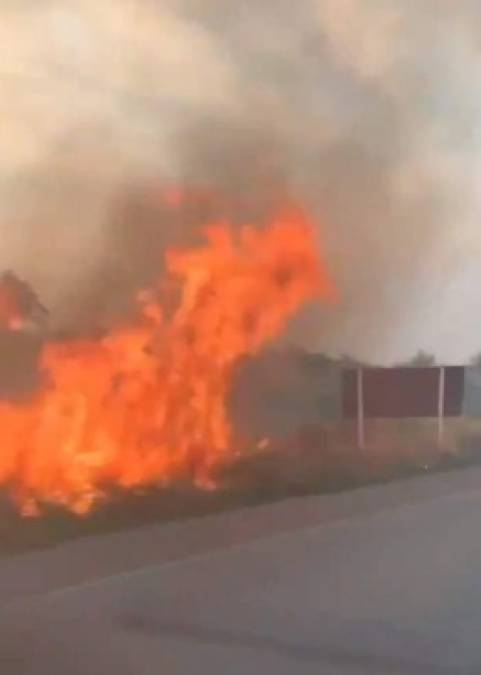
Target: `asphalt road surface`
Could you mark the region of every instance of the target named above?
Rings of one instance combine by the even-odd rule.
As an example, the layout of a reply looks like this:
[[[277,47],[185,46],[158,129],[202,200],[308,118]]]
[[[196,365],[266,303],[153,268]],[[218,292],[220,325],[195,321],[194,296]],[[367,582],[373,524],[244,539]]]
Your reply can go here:
[[[311,497],[182,523],[160,526],[68,543],[53,550],[5,560],[0,563],[0,673],[7,675],[265,675],[343,674],[396,675],[481,673],[481,470],[477,468],[325,497]]]

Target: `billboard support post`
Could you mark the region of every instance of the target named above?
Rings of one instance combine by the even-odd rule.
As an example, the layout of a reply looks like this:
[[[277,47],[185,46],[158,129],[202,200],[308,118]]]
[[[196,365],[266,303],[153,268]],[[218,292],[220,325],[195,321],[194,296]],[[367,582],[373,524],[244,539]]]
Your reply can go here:
[[[358,448],[362,450],[365,448],[365,430],[364,407],[364,391],[363,372],[362,367],[358,367],[357,372],[357,432]]]
[[[443,445],[444,435],[444,424],[445,402],[445,368],[440,366],[439,371],[438,398],[438,430],[437,428],[438,436],[438,444],[440,448]]]

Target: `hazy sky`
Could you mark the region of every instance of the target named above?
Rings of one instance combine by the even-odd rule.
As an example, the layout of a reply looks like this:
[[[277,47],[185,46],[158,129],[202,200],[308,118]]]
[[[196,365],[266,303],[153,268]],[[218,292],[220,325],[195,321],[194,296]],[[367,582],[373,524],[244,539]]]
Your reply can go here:
[[[326,312],[310,311],[294,327],[290,338],[315,348],[358,355],[377,361],[399,360],[421,349],[434,352],[445,361],[460,362],[481,350],[481,87],[481,6],[478,0],[244,0],[3,0],[0,9],[0,241],[0,267],[15,269],[35,286],[59,324],[120,259],[111,257],[125,231],[117,222],[138,217],[138,239],[151,234],[156,206],[149,187],[158,179],[200,181],[258,197],[267,184],[288,185],[304,199],[318,218],[331,267],[343,297],[337,309]],[[123,203],[130,190],[138,195],[131,211]],[[140,263],[145,244],[135,249]]]

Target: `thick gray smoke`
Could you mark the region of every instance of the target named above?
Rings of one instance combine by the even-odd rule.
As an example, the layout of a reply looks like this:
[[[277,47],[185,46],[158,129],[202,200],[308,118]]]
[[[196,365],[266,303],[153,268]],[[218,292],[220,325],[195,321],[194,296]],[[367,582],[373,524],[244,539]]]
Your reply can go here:
[[[249,0],[240,4],[221,0],[52,0],[45,2],[10,0],[0,8],[0,40],[2,44],[0,130],[0,267],[14,269],[35,286],[58,326],[70,326],[121,308],[132,288],[147,282],[157,264],[157,249],[193,237],[203,210],[195,204],[185,218],[172,221],[158,198],[157,184],[171,180],[221,187],[230,196],[234,215],[255,215],[285,191],[298,193],[319,220],[327,256],[343,300],[334,311],[309,310],[292,329],[290,340],[310,347],[380,361],[400,360],[423,348],[448,361],[462,361],[481,349],[481,314],[477,310],[481,276],[480,193],[478,187],[481,165],[481,94],[476,84],[480,67],[481,8],[475,0]]]

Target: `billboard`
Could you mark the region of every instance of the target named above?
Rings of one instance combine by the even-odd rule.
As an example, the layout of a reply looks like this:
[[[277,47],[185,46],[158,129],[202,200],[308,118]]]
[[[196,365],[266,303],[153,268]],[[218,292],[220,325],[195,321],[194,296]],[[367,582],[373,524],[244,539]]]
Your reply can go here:
[[[345,370],[343,374],[342,393],[344,418],[355,418],[358,413],[358,401],[360,397],[364,418],[414,418],[435,417],[439,416],[441,400],[443,418],[462,415],[465,384],[465,367],[452,366],[442,368],[430,367],[362,368],[360,377],[358,369]]]

